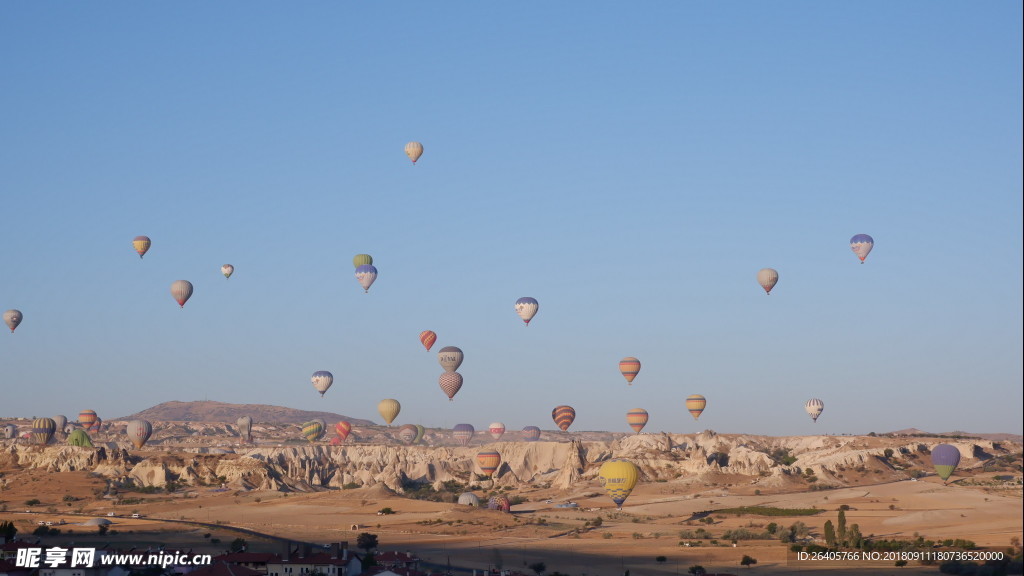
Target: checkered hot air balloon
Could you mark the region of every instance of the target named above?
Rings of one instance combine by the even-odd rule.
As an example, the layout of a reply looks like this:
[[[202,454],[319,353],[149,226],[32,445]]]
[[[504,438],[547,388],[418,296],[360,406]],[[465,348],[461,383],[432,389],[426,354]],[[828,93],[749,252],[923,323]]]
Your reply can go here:
[[[439,376],[439,386],[447,396],[450,402],[453,400],[454,396],[461,388],[463,384],[463,376],[457,372],[445,372]]]

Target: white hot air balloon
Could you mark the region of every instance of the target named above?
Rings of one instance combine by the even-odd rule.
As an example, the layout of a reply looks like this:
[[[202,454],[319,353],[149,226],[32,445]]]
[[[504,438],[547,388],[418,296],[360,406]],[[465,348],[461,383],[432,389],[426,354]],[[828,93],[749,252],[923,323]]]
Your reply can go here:
[[[759,271],[757,275],[757,280],[768,295],[776,284],[778,282],[779,276],[778,272],[774,269],[770,268],[764,268]]]
[[[414,165],[423,153],[423,145],[419,142],[408,142],[405,147],[405,152]]]
[[[333,382],[333,374],[328,371],[318,371],[313,374],[311,379],[314,387],[320,394],[321,398],[331,386]]]
[[[824,407],[824,404],[822,400],[816,398],[812,398],[805,403],[805,410],[812,418],[815,422],[822,412]]]

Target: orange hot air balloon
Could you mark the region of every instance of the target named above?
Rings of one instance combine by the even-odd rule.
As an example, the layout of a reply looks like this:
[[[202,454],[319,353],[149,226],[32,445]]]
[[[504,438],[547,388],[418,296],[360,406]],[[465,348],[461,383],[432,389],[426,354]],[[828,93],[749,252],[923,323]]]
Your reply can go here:
[[[644,409],[638,407],[627,412],[626,417],[627,422],[634,431],[639,434],[649,420],[649,413]]]
[[[437,334],[433,331],[428,330],[421,332],[419,337],[422,344],[428,352],[432,347],[437,339]]]
[[[641,366],[640,361],[634,357],[625,357],[619,363],[619,367],[620,371],[629,384],[631,384],[638,373]]]
[[[502,461],[501,456],[497,451],[482,451],[477,454],[477,462],[481,470],[489,477],[493,476],[494,472],[498,469]]]
[[[561,405],[553,409],[552,413],[552,417],[554,421],[562,431],[566,431],[574,421],[576,414],[575,410],[571,406]]]
[[[91,428],[95,423],[97,419],[97,413],[92,410],[84,410],[79,413],[78,421],[82,428],[87,430]]]
[[[151,245],[151,239],[147,236],[138,236],[133,239],[133,247],[139,255],[140,259],[142,259],[144,255],[149,249]]]
[[[346,421],[340,421],[335,424],[334,428],[338,438],[340,438],[340,442],[344,442],[350,434],[352,427],[350,423]]]
[[[696,421],[697,420],[705,408],[707,403],[705,396],[695,394],[687,397],[686,402],[686,407]]]

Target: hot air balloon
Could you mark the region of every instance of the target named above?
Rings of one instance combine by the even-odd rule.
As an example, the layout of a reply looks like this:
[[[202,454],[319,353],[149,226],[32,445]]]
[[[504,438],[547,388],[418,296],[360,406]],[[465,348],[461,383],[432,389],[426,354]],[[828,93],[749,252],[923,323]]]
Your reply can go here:
[[[62,415],[58,415],[53,418],[55,422],[56,426],[55,434],[60,435],[60,436],[64,435],[66,426],[68,421],[66,416]]]
[[[502,461],[501,456],[497,451],[482,451],[477,454],[477,462],[481,470],[487,477],[492,477],[494,473],[499,467]]]
[[[412,141],[414,142],[408,142],[405,146],[405,152],[414,165],[423,153],[423,145],[419,142]]]
[[[384,399],[378,403],[378,411],[387,424],[390,425],[400,412],[401,406],[397,400],[393,399]]]
[[[253,421],[250,416],[242,416],[237,419],[236,424],[238,428],[241,439],[245,442],[252,443],[252,427]]]
[[[471,492],[461,493],[458,499],[458,504],[468,506],[479,507],[480,503],[479,497],[475,494]]]
[[[193,286],[189,281],[183,280],[177,280],[171,284],[171,292],[172,296],[179,304],[182,308],[192,295],[193,293]]]
[[[640,408],[636,408],[627,412],[626,417],[627,422],[634,431],[639,434],[646,424],[648,422],[649,416],[648,412],[644,409]]]
[[[488,509],[505,512],[510,512],[510,502],[509,497],[502,495],[490,497],[488,504]]]
[[[778,281],[779,277],[778,272],[771,268],[764,268],[759,271],[757,275],[757,280],[758,282],[766,292],[766,294],[769,294]]]
[[[313,420],[302,424],[302,435],[311,443],[316,441],[323,437],[325,432],[323,423],[318,420]]]
[[[48,444],[52,439],[56,429],[56,424],[52,418],[38,418],[33,420],[30,432],[30,437],[35,444],[44,445]]]
[[[640,370],[641,365],[639,360],[634,357],[625,357],[619,363],[619,368],[621,373],[630,385]]]
[[[463,351],[459,348],[454,346],[445,346],[438,352],[438,360],[443,369],[447,372],[455,372],[462,364],[464,357]]]
[[[5,440],[6,439],[16,439],[18,430],[17,426],[11,424],[7,424],[2,427]]]
[[[78,420],[79,424],[85,429],[87,430],[93,426],[97,418],[96,412],[92,410],[84,410],[79,413]]]
[[[537,300],[531,297],[522,297],[517,300],[514,307],[516,312],[527,326],[539,309],[539,304]]]
[[[102,418],[97,416],[95,420],[91,426],[86,430],[93,433],[99,433],[102,429],[103,422]]]
[[[461,388],[463,384],[463,376],[457,372],[445,372],[439,376],[439,384],[441,388],[448,397],[451,402],[454,396]]]
[[[541,435],[541,431],[539,427],[535,426],[527,426],[522,429],[523,440],[529,442],[534,442],[539,440]]]
[[[368,292],[369,289],[374,282],[378,274],[377,269],[372,265],[363,265],[356,267],[355,276],[360,285],[364,288],[364,292]]]
[[[562,405],[552,409],[552,417],[554,421],[562,431],[566,431],[571,425],[575,419],[576,413],[572,407],[566,405]]]
[[[85,431],[80,429],[75,429],[69,434],[66,443],[71,446],[88,447],[94,447],[91,439]]]
[[[333,374],[328,371],[317,371],[312,374],[311,381],[313,386],[320,394],[322,398],[326,391],[330,388],[333,383]]]
[[[419,337],[422,344],[428,352],[436,341],[437,337],[436,333],[430,330],[425,331],[421,332]]]
[[[152,426],[150,422],[145,420],[132,420],[127,425],[126,432],[130,440],[136,449],[141,449],[152,434]]]
[[[850,247],[863,264],[866,258],[872,250],[874,241],[872,237],[866,234],[856,234],[850,240]]]
[[[415,440],[417,433],[417,429],[415,425],[411,424],[405,424],[398,429],[398,437],[403,442],[411,445]]]
[[[221,266],[221,272],[226,278],[230,278],[234,271],[234,266],[230,264],[225,264]]]
[[[707,403],[706,398],[701,395],[695,394],[687,397],[686,402],[686,407],[696,421],[697,420],[705,408]]]
[[[3,317],[4,321],[12,333],[13,333],[23,320],[23,315],[21,311],[16,309],[11,309],[4,312]]]
[[[416,426],[417,432],[416,436],[413,442],[414,444],[418,444],[422,442],[424,438],[426,430],[424,426],[418,424],[414,426]]]
[[[475,432],[475,428],[471,424],[461,423],[455,425],[452,430],[452,436],[461,446],[467,446],[472,439]]]
[[[353,264],[355,268],[359,268],[360,266],[369,265],[373,265],[373,259],[371,255],[367,254],[356,254],[353,258]]]
[[[607,494],[615,503],[620,511],[623,503],[627,499],[639,479],[639,470],[631,461],[620,459],[606,461],[599,470],[599,482],[604,488]]]
[[[350,423],[346,421],[339,421],[334,426],[336,437],[340,439],[341,443],[345,441],[349,435],[352,429],[352,427]]]
[[[137,236],[132,240],[133,247],[139,255],[140,259],[142,259],[144,255],[149,249],[151,245],[151,239],[147,236]]]
[[[815,422],[822,412],[824,407],[823,401],[816,398],[812,398],[805,403],[805,410],[812,418]]]
[[[931,449],[931,460],[936,472],[939,476],[946,483],[960,462],[961,455],[959,451],[955,446],[947,444],[940,444]]]
[[[504,424],[500,422],[494,422],[489,425],[488,429],[490,434],[494,440],[499,440],[505,432],[506,428]]]

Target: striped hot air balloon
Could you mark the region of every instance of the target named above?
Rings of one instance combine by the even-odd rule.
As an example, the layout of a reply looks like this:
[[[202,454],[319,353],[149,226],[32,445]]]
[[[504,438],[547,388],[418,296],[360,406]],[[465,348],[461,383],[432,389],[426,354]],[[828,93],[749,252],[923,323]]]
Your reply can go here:
[[[416,436],[413,442],[414,444],[418,444],[422,442],[424,438],[426,430],[424,426],[418,424],[414,426],[416,426],[417,432]]]
[[[630,385],[639,372],[641,365],[639,360],[634,357],[625,357],[619,363],[619,368],[621,373]]]
[[[500,422],[493,422],[489,425],[488,430],[490,434],[494,440],[498,440],[502,437],[506,430],[506,428],[504,424]]]
[[[151,239],[147,236],[141,235],[135,237],[132,242],[133,247],[138,254],[141,260],[144,255],[149,249],[151,245]]]
[[[193,293],[193,287],[192,283],[186,280],[178,280],[173,282],[170,289],[172,296],[182,309]]]
[[[475,433],[475,428],[470,424],[465,423],[455,424],[452,430],[452,436],[461,446],[467,446],[471,441]]]
[[[419,340],[428,352],[437,340],[437,334],[433,331],[427,330],[420,333]]]
[[[936,472],[942,480],[946,483],[953,473],[960,461],[961,455],[959,451],[955,446],[947,444],[940,444],[931,449],[931,460]]]
[[[340,438],[340,442],[344,442],[350,434],[352,427],[350,423],[346,421],[340,421],[335,424],[334,428],[337,438]]]
[[[634,488],[639,478],[639,471],[635,464],[627,460],[617,459],[604,462],[599,471],[599,482],[604,488],[607,494],[615,503],[619,510]]]
[[[757,275],[757,281],[769,296],[771,291],[777,283],[779,278],[778,272],[774,269],[770,268],[764,268],[759,271]]]
[[[355,276],[359,284],[364,288],[364,292],[367,292],[376,279],[378,274],[377,268],[372,265],[361,265],[355,269]]]
[[[464,358],[464,353],[460,348],[453,346],[444,346],[438,353],[438,362],[446,372],[456,372],[463,362]]]
[[[302,424],[302,436],[312,443],[321,439],[325,433],[325,428],[323,422],[319,420],[313,420]]]
[[[49,443],[53,437],[56,430],[56,422],[50,418],[37,418],[33,420],[30,432],[30,437],[35,444],[41,445],[45,445]]]
[[[501,455],[496,451],[482,451],[477,454],[477,462],[481,470],[486,476],[491,477],[501,464]]]
[[[378,411],[382,417],[389,426],[395,419],[401,411],[401,404],[395,399],[383,399],[378,404]]]
[[[575,410],[571,406],[565,405],[560,405],[552,410],[552,418],[556,424],[562,431],[566,431],[574,421],[576,414]]]
[[[145,420],[133,420],[127,424],[126,431],[128,437],[136,449],[141,449],[152,434],[152,426],[150,422]]]
[[[463,385],[463,376],[457,372],[445,372],[439,376],[439,386],[448,397],[449,401],[453,400],[454,395],[456,395]]]
[[[698,394],[687,396],[686,403],[686,407],[696,421],[697,420],[706,407],[707,402],[705,397]]]
[[[93,410],[84,410],[79,413],[78,418],[78,422],[84,429],[88,430],[93,426],[97,419],[97,413]]]
[[[328,371],[317,371],[312,374],[311,381],[313,386],[320,394],[322,398],[326,391],[330,388],[333,383],[333,374]]]
[[[514,307],[516,312],[528,327],[529,323],[539,310],[539,303],[535,298],[529,297],[522,297],[517,300]]]
[[[23,315],[21,311],[16,309],[11,309],[4,312],[3,317],[5,323],[13,334],[13,331],[23,322]]]
[[[815,398],[811,398],[805,404],[805,411],[811,416],[813,421],[815,422],[822,412],[824,407],[824,404],[822,400]]]
[[[414,141],[410,141],[405,146],[405,152],[414,165],[423,153],[424,149],[422,143]]]
[[[866,234],[856,234],[850,240],[850,245],[851,249],[863,264],[866,258],[872,250],[874,242],[872,237]]]
[[[648,422],[649,416],[648,412],[644,409],[640,408],[636,408],[627,412],[626,417],[627,423],[638,435]]]
[[[524,441],[529,442],[535,442],[539,440],[541,436],[541,431],[539,427],[535,426],[527,426],[522,429],[522,436]]]
[[[366,265],[373,265],[373,259],[371,255],[367,254],[356,254],[353,258],[353,264],[355,268]]]
[[[413,444],[417,435],[417,427],[412,424],[405,424],[399,428],[397,433],[400,440],[406,444]]]

